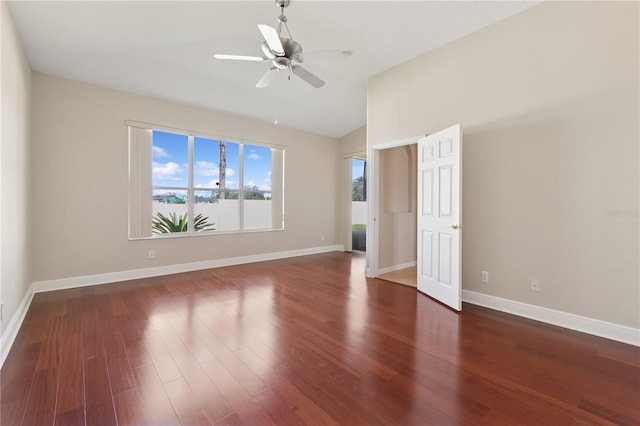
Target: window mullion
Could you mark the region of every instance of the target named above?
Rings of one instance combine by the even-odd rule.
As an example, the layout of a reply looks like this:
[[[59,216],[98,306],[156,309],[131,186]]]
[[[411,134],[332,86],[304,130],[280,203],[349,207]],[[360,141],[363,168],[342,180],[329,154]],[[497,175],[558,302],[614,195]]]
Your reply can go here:
[[[240,143],[239,146],[239,155],[238,153],[239,160],[238,171],[239,179],[238,177],[239,185],[239,191],[238,195],[239,205],[239,219],[240,231],[244,231],[244,144]]]
[[[194,136],[189,134],[188,139],[188,184],[187,205],[188,213],[187,217],[188,227],[188,234],[195,234],[194,223],[194,197],[195,199],[194,185]]]

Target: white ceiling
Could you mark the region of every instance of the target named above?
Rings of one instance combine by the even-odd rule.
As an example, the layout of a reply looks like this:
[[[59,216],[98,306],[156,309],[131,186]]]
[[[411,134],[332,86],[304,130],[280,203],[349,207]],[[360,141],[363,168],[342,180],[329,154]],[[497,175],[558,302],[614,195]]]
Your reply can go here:
[[[364,124],[366,119],[366,86],[368,77],[521,11],[537,3],[528,1],[321,1],[293,0],[285,12],[292,35],[308,52],[335,48],[353,51],[353,55],[346,59],[308,58],[303,65],[328,83],[316,90],[295,76],[288,82],[286,71],[280,72],[273,84],[265,89],[255,89],[255,84],[268,67],[269,63],[214,60],[213,53],[243,54],[261,56],[260,45],[262,39],[256,25],[261,23],[276,27],[279,9],[273,0],[237,1],[111,1],[100,2],[56,1],[12,1],[8,4],[32,66],[35,71],[214,110],[224,111],[265,122],[279,121],[280,125],[334,137],[341,137]]]

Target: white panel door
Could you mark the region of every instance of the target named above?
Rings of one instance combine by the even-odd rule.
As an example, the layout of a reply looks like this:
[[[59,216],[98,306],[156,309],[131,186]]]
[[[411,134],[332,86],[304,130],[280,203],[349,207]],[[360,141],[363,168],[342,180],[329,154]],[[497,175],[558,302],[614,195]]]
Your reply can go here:
[[[418,204],[417,235],[418,290],[456,310],[461,311],[461,180],[462,140],[461,127],[459,124],[422,138],[418,142]]]

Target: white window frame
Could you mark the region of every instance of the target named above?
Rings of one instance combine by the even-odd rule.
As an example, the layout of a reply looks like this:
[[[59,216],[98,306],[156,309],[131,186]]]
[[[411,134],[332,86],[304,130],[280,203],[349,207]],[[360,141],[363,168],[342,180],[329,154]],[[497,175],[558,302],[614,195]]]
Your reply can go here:
[[[129,240],[157,238],[176,238],[244,233],[284,231],[284,188],[285,146],[233,137],[214,135],[203,132],[172,128],[133,121],[127,121],[129,140]],[[196,137],[238,144],[238,158],[238,229],[228,230],[219,230],[195,231],[193,226],[195,199],[195,191],[219,191],[219,188],[195,188],[194,183],[194,142]],[[271,227],[245,229],[244,199],[244,145],[265,147],[271,149],[271,191],[259,191],[271,194]],[[188,136],[188,187],[153,186],[151,173],[152,161],[153,131],[159,131]],[[146,204],[156,189],[187,192],[187,212],[188,230],[184,232],[162,233],[157,234],[150,231],[153,217],[151,203]],[[237,191],[233,189],[227,191]]]

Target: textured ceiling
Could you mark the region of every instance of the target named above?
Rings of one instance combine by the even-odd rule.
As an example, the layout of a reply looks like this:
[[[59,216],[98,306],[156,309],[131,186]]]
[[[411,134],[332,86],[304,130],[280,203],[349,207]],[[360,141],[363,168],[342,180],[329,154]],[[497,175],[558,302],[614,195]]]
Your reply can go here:
[[[286,71],[280,72],[273,84],[265,89],[255,89],[255,84],[268,67],[269,63],[214,60],[213,53],[261,55],[260,44],[262,40],[256,24],[276,26],[279,9],[273,1],[237,1],[110,1],[104,2],[12,1],[8,3],[32,66],[35,71],[219,111],[223,111],[266,122],[279,121],[280,125],[339,138],[364,124],[366,117],[366,86],[368,77],[528,8],[538,2],[508,1],[315,1],[293,0],[285,12],[292,35],[308,52],[335,49],[352,50],[353,55],[345,59],[310,55],[303,65],[328,83],[316,90],[294,76],[288,81]]]

